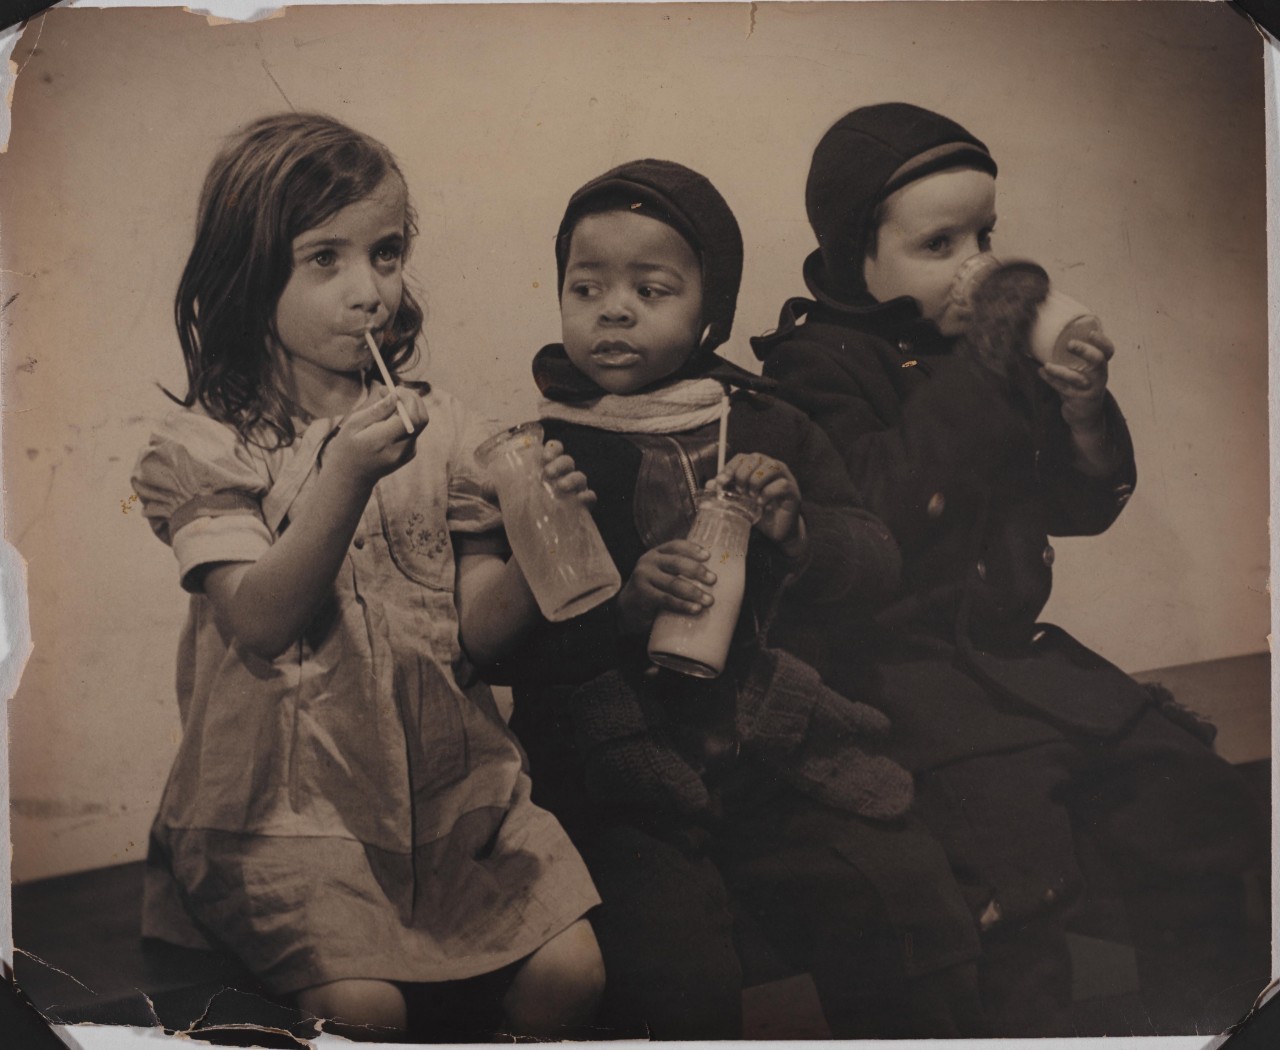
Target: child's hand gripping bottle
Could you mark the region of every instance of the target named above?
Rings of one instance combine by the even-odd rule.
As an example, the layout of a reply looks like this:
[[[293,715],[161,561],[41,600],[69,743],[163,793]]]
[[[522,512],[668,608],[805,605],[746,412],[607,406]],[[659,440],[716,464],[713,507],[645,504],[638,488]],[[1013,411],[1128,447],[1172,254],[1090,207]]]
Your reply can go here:
[[[649,641],[648,656],[655,664],[696,677],[715,678],[723,671],[744,595],[747,550],[752,527],[762,514],[757,496],[718,490],[708,490],[698,495],[696,517],[687,538],[709,551],[707,566],[717,577],[711,588],[713,603],[692,615],[664,609],[655,619]]]
[[[486,441],[474,452],[478,463],[487,469],[497,492],[509,542],[544,617],[554,622],[573,618],[604,602],[621,588],[620,576],[587,507],[575,497],[561,495],[543,480],[543,433],[541,425],[535,422],[517,426]]]

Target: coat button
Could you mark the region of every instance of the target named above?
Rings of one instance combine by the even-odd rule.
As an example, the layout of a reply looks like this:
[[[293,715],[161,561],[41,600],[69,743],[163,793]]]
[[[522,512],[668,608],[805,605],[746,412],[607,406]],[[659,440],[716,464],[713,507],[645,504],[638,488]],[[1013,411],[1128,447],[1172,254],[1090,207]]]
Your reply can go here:
[[[1052,905],[1057,899],[1057,893],[1052,887],[1045,890],[1043,897],[1045,903]]]
[[[1042,555],[1043,561],[1045,565],[1051,567],[1054,563],[1056,556],[1056,552],[1051,544],[1047,544],[1044,549]]]
[[[930,498],[927,504],[926,511],[927,515],[931,518],[938,518],[943,512],[945,508],[945,496],[940,492],[936,492]]]
[[[353,541],[353,546],[358,550],[362,550],[364,547],[366,542],[363,536],[357,536]]]
[[[984,560],[979,560],[976,565],[976,570],[980,578],[984,580],[986,579],[987,572],[987,568]]]
[[[912,348],[912,343],[904,338],[898,340],[897,345],[898,350],[905,354],[910,352]]]

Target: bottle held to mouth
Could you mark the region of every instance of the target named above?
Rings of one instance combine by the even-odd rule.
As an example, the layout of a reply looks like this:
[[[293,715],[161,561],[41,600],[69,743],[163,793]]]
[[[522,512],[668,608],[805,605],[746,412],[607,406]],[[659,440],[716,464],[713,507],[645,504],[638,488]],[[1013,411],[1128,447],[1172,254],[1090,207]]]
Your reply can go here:
[[[1072,340],[1091,341],[1103,332],[1101,321],[1089,308],[1050,287],[1046,297],[1039,305],[1029,338],[1027,350],[1030,356],[1042,364],[1053,363],[1071,366],[1077,360],[1067,347]],[[1033,268],[1043,275],[1043,271],[1033,264],[1022,262],[1004,263],[988,251],[968,259],[957,271],[950,292],[950,309],[967,322],[972,319],[975,291],[994,275],[1016,268]]]
[[[621,578],[587,507],[574,496],[561,494],[543,480],[543,433],[541,425],[531,421],[494,436],[475,449],[476,461],[487,470],[497,493],[509,542],[544,617],[554,622],[570,619],[593,608],[619,592]]]
[[[716,582],[710,587],[714,602],[693,615],[663,609],[655,619],[648,646],[648,656],[653,663],[695,677],[713,679],[723,672],[744,596],[746,559],[750,530],[761,514],[760,502],[756,496],[716,490],[701,493],[697,499],[698,511],[688,538],[709,552],[708,566],[716,576]]]
[[[1072,366],[1079,360],[1067,348],[1072,340],[1091,342],[1102,333],[1102,322],[1088,308],[1071,298],[1051,290],[1048,297],[1041,307],[1031,334],[1031,355],[1042,364],[1051,363]]]

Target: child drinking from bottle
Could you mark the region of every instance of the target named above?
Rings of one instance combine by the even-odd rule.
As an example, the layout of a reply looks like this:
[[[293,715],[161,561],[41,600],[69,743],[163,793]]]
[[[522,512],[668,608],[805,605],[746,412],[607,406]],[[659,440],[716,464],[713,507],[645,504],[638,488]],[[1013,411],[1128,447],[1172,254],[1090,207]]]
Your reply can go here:
[[[1044,272],[1026,266],[997,270],[968,308],[952,291],[958,270],[986,263],[996,219],[996,164],[984,143],[945,116],[902,102],[855,109],[833,125],[814,149],[805,202],[819,246],[803,267],[813,298],[787,301],[776,333],[752,341],[782,397],[801,408],[831,437],[852,479],[893,532],[903,555],[902,589],[880,614],[872,655],[880,685],[873,702],[894,720],[893,753],[916,774],[918,813],[947,848],[984,936],[984,1002],[996,1035],[1070,1035],[1071,966],[1064,922],[1086,886],[1077,848],[1082,840],[1106,860],[1125,900],[1145,990],[1176,1012],[1168,1032],[1230,1022],[1235,1016],[1182,1015],[1237,979],[1248,1004],[1251,963],[1258,981],[1266,979],[1265,954],[1247,959],[1232,928],[1243,925],[1243,869],[1267,854],[1242,778],[1205,743],[1212,733],[1159,690],[1149,691],[1055,625],[1035,622],[1050,593],[1054,552],[1048,536],[1099,534],[1117,518],[1133,492],[1136,476],[1130,433],[1106,383],[1113,346],[1096,328],[1066,342],[1065,360],[1031,356],[1037,303],[1045,300]],[[849,660],[849,637],[836,625],[816,662],[832,683],[867,681],[865,660]]]
[[[829,609],[854,605],[870,610],[897,585],[897,552],[881,524],[864,512],[833,448],[804,415],[769,396],[770,385],[715,354],[730,333],[743,260],[739,228],[726,202],[704,176],[672,162],[642,159],[611,170],[572,194],[556,242],[563,343],[543,348],[533,359],[544,431],[561,442],[598,493],[594,516],[624,582],[616,598],[567,622],[544,625],[507,664],[493,670],[516,686],[513,725],[529,753],[536,798],[560,817],[590,868],[604,901],[593,917],[610,978],[600,1024],[657,1038],[730,1038],[740,1035],[743,968],[734,943],[735,925],[755,923],[794,969],[811,973],[834,1036],[964,1035],[976,1025],[972,961],[977,940],[939,848],[908,818],[909,776],[874,751],[888,724],[878,713],[833,693],[795,655]],[[726,668],[713,680],[650,667],[645,648],[659,611],[698,615],[712,605],[723,563],[687,537],[697,500],[708,483],[745,495],[761,511],[746,552],[745,594]],[[727,463],[719,470],[716,444],[728,389]]]
[[[190,385],[181,405],[157,428],[140,458],[133,481],[152,529],[173,549],[191,605],[177,660],[183,739],[153,827],[147,867],[144,934],[189,946],[229,948],[270,988],[350,1037],[381,1038],[408,1031],[424,985],[447,982],[499,1007],[513,1032],[552,1037],[590,1020],[604,980],[599,952],[585,914],[598,900],[583,863],[554,817],[533,804],[521,752],[459,647],[459,629],[477,655],[499,655],[537,615],[515,561],[503,562],[499,514],[484,492],[471,452],[483,437],[452,397],[421,383],[384,388],[372,367],[379,352],[393,375],[412,360],[423,314],[404,282],[403,265],[416,230],[404,179],[387,147],[323,115],[286,114],[259,119],[229,141],[212,164],[201,196],[195,244],[178,288],[176,318]],[[553,444],[543,467],[546,480],[586,501],[581,477]]]

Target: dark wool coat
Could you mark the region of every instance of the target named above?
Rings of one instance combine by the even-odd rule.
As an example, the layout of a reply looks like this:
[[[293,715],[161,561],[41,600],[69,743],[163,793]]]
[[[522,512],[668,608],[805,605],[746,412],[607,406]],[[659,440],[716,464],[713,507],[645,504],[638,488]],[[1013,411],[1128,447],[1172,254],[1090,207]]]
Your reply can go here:
[[[900,590],[878,619],[884,629],[873,649],[852,662],[839,625],[828,635],[825,655],[809,655],[836,689],[847,690],[851,673],[865,690],[868,673],[892,678],[895,665],[912,663],[914,696],[905,697],[888,688],[879,699],[895,726],[895,754],[918,771],[972,756],[1047,742],[1066,729],[1097,736],[1112,736],[1132,721],[1146,702],[1146,693],[1123,673],[1055,627],[1035,622],[1050,593],[1054,552],[1048,537],[1099,534],[1115,520],[1133,491],[1136,478],[1132,446],[1124,419],[1109,395],[1105,415],[1117,466],[1107,477],[1089,477],[1072,468],[1069,436],[1054,393],[1027,367],[1007,386],[967,356],[959,356],[910,299],[850,308],[822,293],[816,252],[805,268],[817,300],[797,298],[785,303],[776,332],[752,341],[767,376],[779,381],[778,395],[802,409],[827,432],[871,510],[887,524],[901,547],[904,568]],[[920,660],[935,664],[936,674],[920,677]]]
[[[838,612],[850,623],[865,622],[896,588],[899,563],[896,547],[883,524],[866,512],[839,458],[824,435],[803,413],[767,394],[738,390],[732,396],[728,428],[728,453],[759,452],[784,462],[794,474],[803,497],[802,511],[809,537],[809,553],[803,564],[790,563],[775,546],[753,529],[748,551],[746,591],[730,666],[758,643],[767,626],[769,643],[804,658],[825,635],[825,618]],[[625,582],[645,550],[686,534],[694,515],[694,496],[715,473],[715,424],[680,435],[621,434],[551,419],[543,420],[545,439],[561,441],[598,496],[593,516]],[[557,776],[582,762],[573,746],[568,697],[576,687],[614,668],[642,670],[647,664],[647,635],[619,636],[615,626],[614,599],[564,624],[544,624],[513,658],[490,669],[487,678],[516,683],[516,731],[531,753],[550,749],[556,756]]]
[[[940,971],[975,958],[977,936],[941,849],[913,820],[869,821],[814,801],[814,793],[780,775],[778,765],[749,758],[741,731],[744,672],[759,658],[761,643],[802,657],[825,639],[829,617],[841,615],[852,635],[896,589],[900,561],[885,525],[867,512],[827,436],[799,410],[767,394],[739,388],[732,393],[727,432],[728,454],[759,452],[787,464],[798,483],[809,541],[808,556],[798,565],[754,529],[748,550],[744,604],[726,671],[711,683],[666,671],[660,687],[670,719],[663,736],[697,767],[729,829],[718,852],[739,834],[777,856],[777,868],[715,853],[733,872],[734,894],[764,893],[768,914],[806,915],[808,919],[767,926],[771,943],[812,940],[797,950],[817,969],[836,967],[835,987],[857,963],[915,975]],[[605,901],[602,928],[641,923],[628,964],[667,994],[674,974],[694,968],[699,999],[706,993],[706,946],[697,940],[706,916],[691,920],[687,959],[666,958],[663,938],[643,931],[664,923],[643,908],[674,915],[715,908],[709,896],[671,901],[662,878],[640,891],[625,876],[641,863],[639,855],[616,858],[609,850],[618,830],[629,824],[676,847],[692,871],[716,824],[600,791],[600,755],[585,730],[578,701],[601,702],[600,683],[648,680],[647,635],[619,636],[613,600],[571,621],[542,624],[515,655],[487,676],[514,685],[513,729],[529,754],[534,799],[557,815],[586,857]],[[694,517],[694,497],[715,474],[717,425],[677,434],[622,434],[544,418],[544,437],[561,441],[598,496],[593,516],[624,581],[647,549],[685,534]],[[888,761],[860,750],[868,735],[822,717],[809,719],[812,750],[838,761],[860,783],[881,792]],[[865,930],[886,920],[894,929],[888,961],[868,962],[878,949],[839,940],[848,928]],[[825,923],[840,950],[823,963],[805,953],[831,941],[813,937],[810,922]],[[858,705],[823,689],[826,714],[860,717]],[[617,963],[617,936],[602,934],[607,966]],[[782,890],[755,881],[775,869]],[[621,974],[617,994],[635,991]]]

